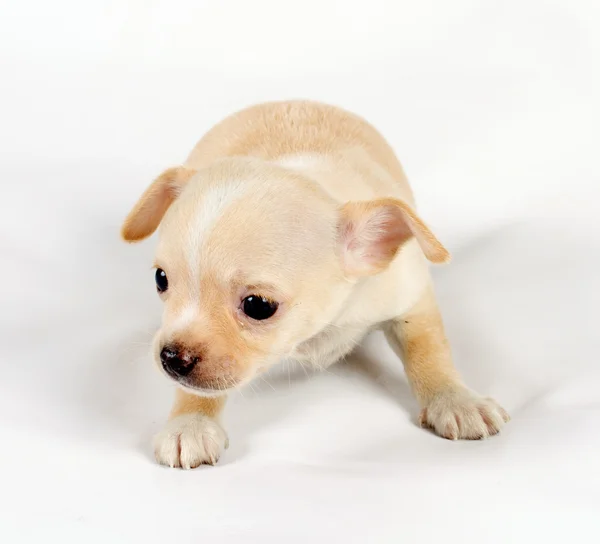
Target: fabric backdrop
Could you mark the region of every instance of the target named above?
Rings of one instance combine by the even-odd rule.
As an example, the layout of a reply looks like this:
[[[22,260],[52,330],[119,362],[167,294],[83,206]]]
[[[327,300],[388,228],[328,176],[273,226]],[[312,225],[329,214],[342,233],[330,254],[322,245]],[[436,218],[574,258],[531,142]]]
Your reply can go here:
[[[597,279],[600,262],[599,182],[600,10],[597,2],[532,0],[378,1],[86,1],[0,2],[0,234],[2,261],[0,320],[0,539],[1,543],[308,542],[600,542],[600,386]],[[155,465],[149,441],[165,420],[174,390],[154,369],[148,343],[161,315],[150,266],[154,240],[130,248],[118,241],[119,224],[143,188],[163,169],[181,162],[203,132],[225,115],[260,100],[309,98],[338,104],[371,120],[394,146],[415,189],[421,214],[453,252],[453,264],[433,270],[458,369],[471,387],[498,400],[514,418],[501,435],[482,442],[448,442],[416,427],[417,411],[400,365],[379,335],[374,335],[351,360],[317,376],[287,365],[233,397],[224,416],[232,444],[216,467],[184,472]]]

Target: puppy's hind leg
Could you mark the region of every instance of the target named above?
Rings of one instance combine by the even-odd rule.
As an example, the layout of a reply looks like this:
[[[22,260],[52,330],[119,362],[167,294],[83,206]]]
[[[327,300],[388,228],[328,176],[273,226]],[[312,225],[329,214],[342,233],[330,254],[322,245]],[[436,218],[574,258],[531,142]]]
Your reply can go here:
[[[452,361],[450,348],[444,330],[442,319],[431,286],[411,310],[389,322],[386,327],[386,335],[391,346],[401,358],[411,387],[421,406],[420,421],[421,426],[432,428],[440,436],[450,439],[479,439],[496,434],[509,419],[507,412],[492,399],[481,397],[467,388],[463,383]]]
[[[154,437],[154,449],[156,458],[159,463],[172,467],[188,469],[195,468],[202,464],[209,464],[214,465],[218,460],[222,452],[228,445],[228,439],[218,420],[225,403],[226,397],[202,397],[194,395],[177,388],[175,401],[168,424]]]

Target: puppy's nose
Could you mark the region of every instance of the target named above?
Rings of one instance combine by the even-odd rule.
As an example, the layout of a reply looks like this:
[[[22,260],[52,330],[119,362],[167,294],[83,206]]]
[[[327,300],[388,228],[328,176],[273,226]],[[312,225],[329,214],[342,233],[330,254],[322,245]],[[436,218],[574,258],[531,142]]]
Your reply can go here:
[[[178,350],[176,347],[167,345],[161,350],[160,357],[162,365],[167,373],[174,377],[184,377],[190,374],[196,365],[200,360],[199,356],[193,356],[185,350]]]

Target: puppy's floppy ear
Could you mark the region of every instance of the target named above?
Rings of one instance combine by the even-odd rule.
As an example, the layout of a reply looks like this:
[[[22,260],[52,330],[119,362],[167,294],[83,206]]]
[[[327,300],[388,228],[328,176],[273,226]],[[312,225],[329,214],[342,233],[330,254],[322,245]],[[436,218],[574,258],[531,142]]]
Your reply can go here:
[[[124,240],[130,242],[140,241],[149,236],[155,231],[168,208],[178,196],[182,188],[197,171],[180,166],[167,169],[147,188],[126,218],[121,229],[121,235]]]
[[[438,240],[410,206],[403,201],[391,198],[385,198],[366,202],[349,202],[342,207],[339,225],[339,239],[343,266],[346,273],[355,276],[366,276],[376,274],[388,266],[401,246],[414,237],[418,242],[428,260],[435,263],[442,263],[450,261],[450,254]]]

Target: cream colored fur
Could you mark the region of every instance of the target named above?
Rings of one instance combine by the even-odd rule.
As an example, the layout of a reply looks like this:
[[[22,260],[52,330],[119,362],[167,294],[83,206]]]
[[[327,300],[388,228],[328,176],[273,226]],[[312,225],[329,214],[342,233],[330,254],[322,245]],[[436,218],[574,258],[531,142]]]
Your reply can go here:
[[[165,304],[163,324],[154,340],[154,354],[160,368],[160,349],[171,344],[187,357],[200,359],[189,375],[177,379],[180,386],[170,422],[154,443],[158,462],[184,468],[216,462],[227,440],[217,420],[228,390],[239,387],[281,359],[291,357],[324,368],[347,355],[373,327],[381,327],[403,361],[410,384],[422,407],[420,422],[448,439],[474,439],[496,434],[509,417],[493,400],[479,397],[463,384],[454,366],[433,292],[427,262],[448,262],[449,254],[417,214],[411,190],[393,151],[377,131],[365,121],[345,111],[322,104],[301,101],[263,104],[244,110],[224,120],[203,137],[182,166],[166,170],[144,193],[125,221],[122,232],[124,239],[135,242],[148,236],[161,225],[155,265],[166,272],[170,288],[161,295]],[[240,308],[248,295],[259,295],[280,304],[273,318],[257,322],[247,317]]]

